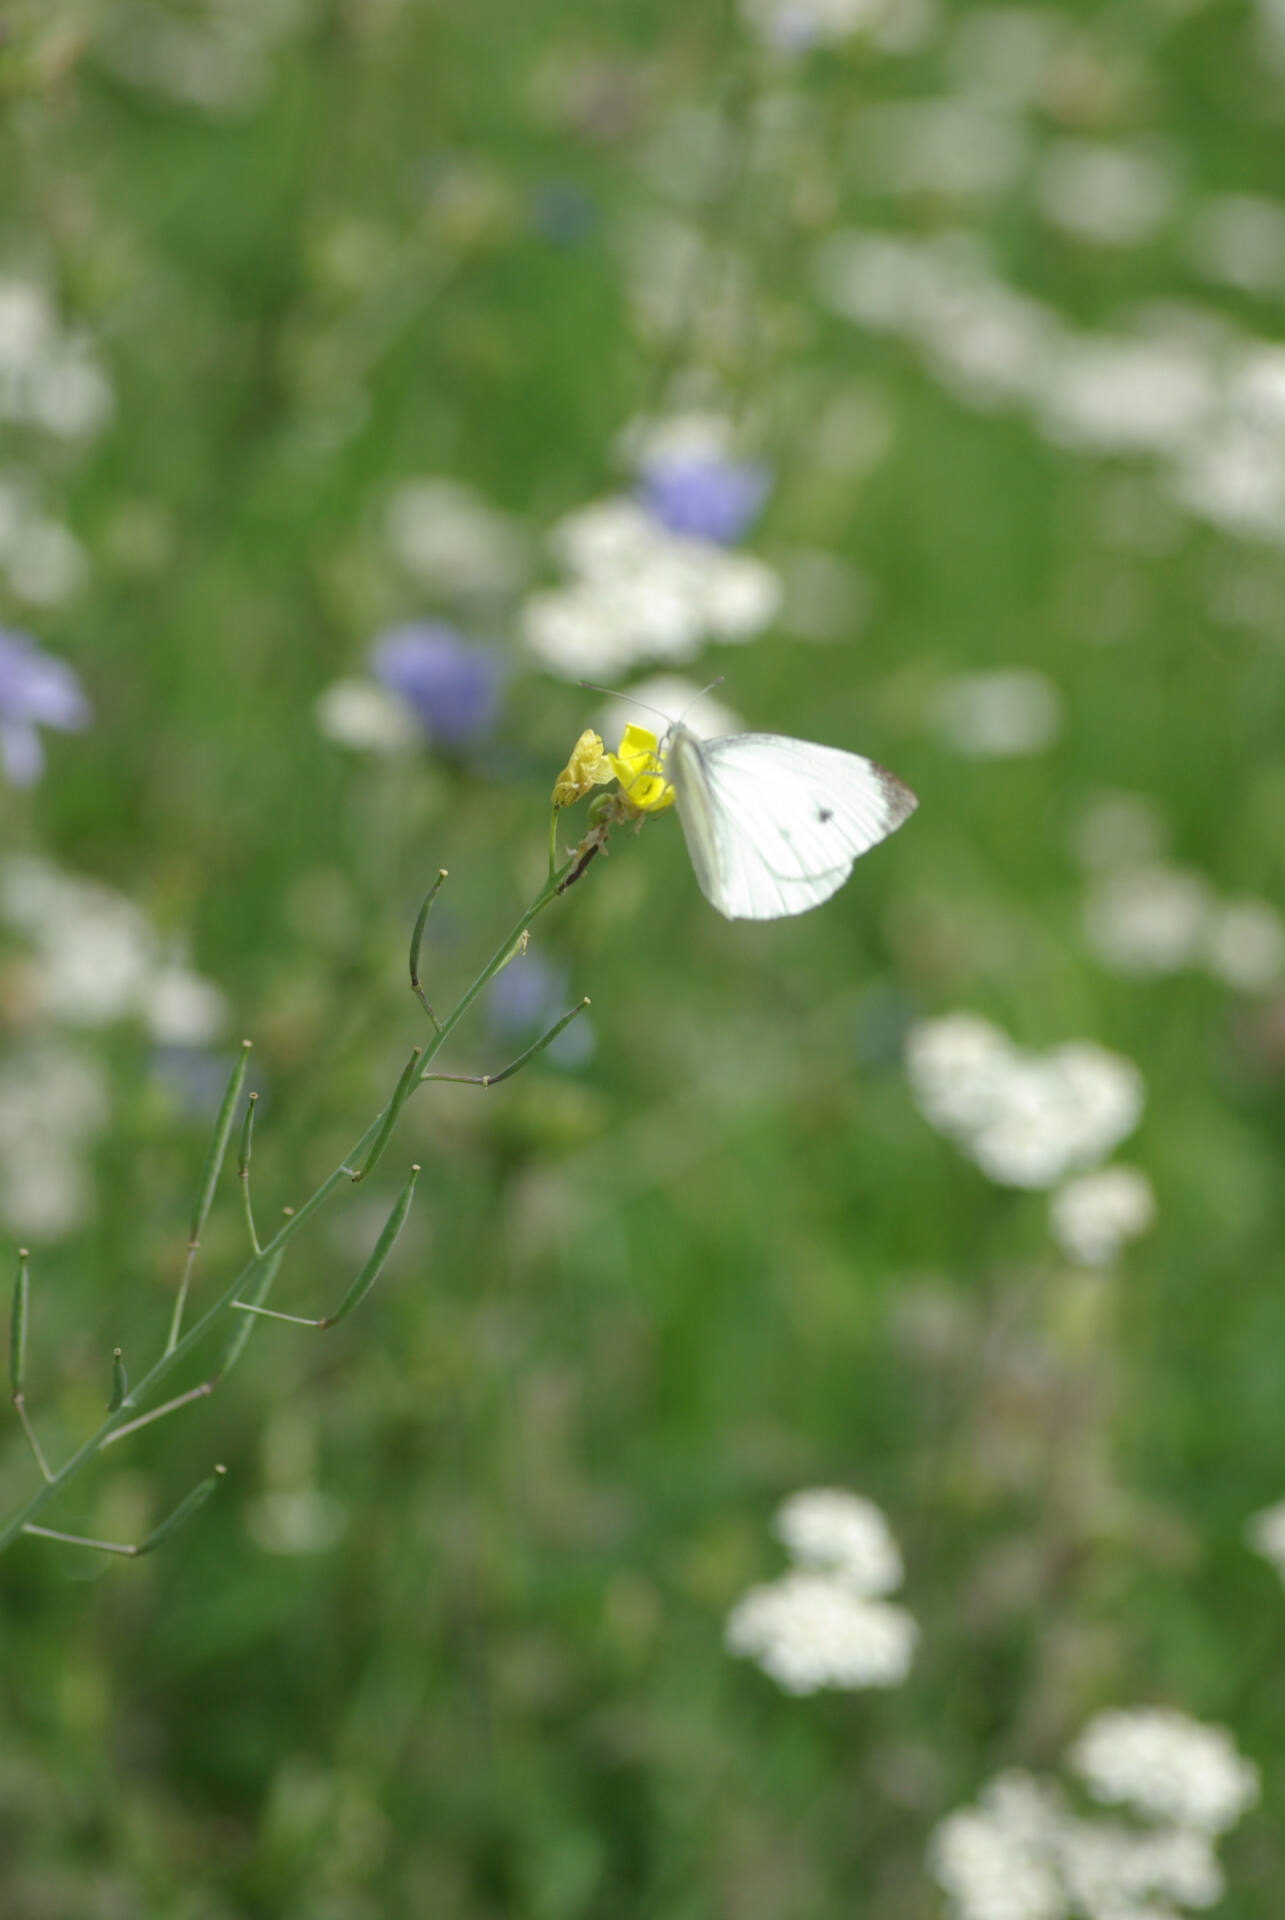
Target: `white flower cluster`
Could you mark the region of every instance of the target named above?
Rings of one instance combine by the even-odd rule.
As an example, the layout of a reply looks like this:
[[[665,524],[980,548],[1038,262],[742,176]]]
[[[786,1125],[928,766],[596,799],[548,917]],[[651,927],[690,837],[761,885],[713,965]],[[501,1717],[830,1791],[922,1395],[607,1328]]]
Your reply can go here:
[[[857,1591],[867,1596],[882,1595],[898,1589],[904,1579],[904,1564],[884,1513],[871,1501],[842,1489],[821,1488],[801,1491],[785,1500],[773,1520],[773,1531],[797,1566],[842,1574]]]
[[[1107,1804],[1126,1806],[1141,1815],[1214,1836],[1232,1827],[1259,1797],[1258,1769],[1238,1755],[1230,1734],[1224,1727],[1203,1725],[1173,1708],[1103,1711],[1092,1720],[1070,1750],[1068,1761],[1095,1799]]]
[[[1258,1772],[1238,1755],[1226,1730],[1202,1725],[1171,1709],[1103,1713],[1093,1720],[1070,1751],[1069,1764],[1098,1801],[1126,1807],[1140,1824],[1077,1815],[1059,1786],[1016,1771],[999,1776],[983,1790],[977,1806],[956,1811],[939,1824],[930,1842],[929,1869],[949,1897],[952,1920],[1159,1920],[1176,1920],[1178,1910],[1209,1907],[1222,1897],[1223,1880],[1211,1841],[1236,1822],[1258,1796]]]
[[[1245,1537],[1251,1549],[1269,1561],[1275,1568],[1281,1579],[1285,1583],[1285,1500],[1254,1514],[1246,1524]]]
[[[957,234],[923,241],[870,231],[831,235],[819,252],[815,269],[821,296],[833,309],[862,327],[895,335],[917,346],[934,377],[975,408],[1023,408],[1045,438],[1061,446],[1103,456],[1150,456],[1160,462],[1169,496],[1185,511],[1233,534],[1278,544],[1285,540],[1285,346],[1240,334],[1220,315],[1173,309],[1144,311],[1130,331],[1093,333],[1068,328],[1055,309],[1021,293],[997,276],[974,241]],[[1097,151],[1063,158],[1052,174],[1051,198],[1064,215],[1091,205],[1074,182],[1087,171],[1121,173],[1126,157]],[[1127,162],[1134,183],[1132,223],[1151,222],[1163,214],[1167,184],[1152,166],[1143,179],[1133,159]],[[1096,198],[1114,221],[1119,199]]]
[[[1140,1169],[1123,1165],[1113,1165],[1068,1180],[1051,1195],[1050,1222],[1054,1237],[1068,1258],[1083,1266],[1106,1266],[1115,1260],[1125,1243],[1146,1233],[1154,1223],[1157,1208],[1151,1183]]]
[[[0,919],[26,939],[34,960],[25,988],[32,1011],[72,1027],[97,1028],[127,1018],[139,1018],[156,1041],[173,1045],[202,1046],[218,1038],[228,1014],[222,991],[166,949],[140,910],[111,888],[70,875],[35,856],[12,855],[0,863]]]
[[[902,1560],[882,1512],[866,1499],[839,1489],[813,1489],[791,1496],[777,1512],[773,1528],[797,1565],[777,1580],[752,1587],[732,1609],[725,1627],[725,1645],[732,1654],[752,1659],[783,1691],[805,1696],[824,1689],[850,1690],[900,1685],[909,1671],[919,1630],[907,1610],[877,1597],[896,1588],[902,1580]]]
[[[1053,743],[1061,730],[1061,698],[1056,686],[1046,675],[1030,669],[1008,669],[953,677],[939,687],[934,705],[936,724],[944,743],[962,756],[981,759],[1012,757],[1042,752]]]
[[[47,515],[36,502],[28,486],[0,476],[0,566],[16,599],[36,608],[56,605],[71,597],[83,584],[89,568],[84,549],[67,527]]]
[[[0,1215],[11,1232],[29,1241],[52,1240],[74,1230],[88,1215],[92,1190],[84,1159],[109,1120],[110,1100],[104,1069],[78,1049],[49,1042],[12,1054],[0,1064]]]
[[[246,111],[257,105],[270,89],[273,57],[280,44],[307,24],[314,11],[310,0],[199,0],[179,14],[153,0],[132,0],[130,5],[106,10],[93,43],[98,58],[121,80],[177,103],[214,114]]]
[[[617,674],[639,662],[677,663],[693,658],[707,639],[738,643],[752,639],[773,621],[782,599],[779,576],[760,559],[704,540],[670,533],[628,497],[618,496],[595,503],[563,519],[551,532],[552,550],[570,577],[569,583],[529,595],[522,611],[527,648],[550,670],[569,679]]]
[[[84,339],[63,326],[44,288],[32,281],[0,277],[0,420],[68,442],[87,440],[109,417],[115,399],[106,377]],[[42,510],[27,479],[0,472],[0,572],[17,601],[36,607],[51,606],[68,598],[81,586],[88,568],[84,551],[69,529]]]
[[[428,477],[404,482],[393,493],[386,507],[385,526],[388,548],[414,582],[437,596],[454,599],[488,597],[517,590],[526,570],[526,553],[520,522],[488,504],[474,489],[449,478]]]
[[[949,1136],[998,1184],[1026,1188],[1051,1188],[1070,1173],[1097,1165],[1137,1126],[1144,1103],[1144,1083],[1135,1065],[1088,1041],[1069,1043],[1041,1056],[1025,1052],[981,1016],[963,1013],[918,1023],[907,1042],[907,1066],[913,1097],[930,1123]]]
[[[63,327],[43,287],[24,279],[0,278],[0,419],[49,433],[60,439],[85,439],[104,423],[113,408],[113,390],[84,339]]]
[[[1175,169],[1166,156],[1149,148],[1078,139],[1064,139],[1053,142],[1044,154],[1036,186],[1037,203],[1048,222],[1082,242],[1108,247],[1128,248],[1148,240],[1175,207],[1178,185]]]
[[[314,711],[318,727],[325,738],[349,750],[393,754],[411,749],[423,742],[423,732],[405,701],[375,681],[347,675],[327,685],[317,697]]]
[[[1285,978],[1285,922],[1270,902],[1252,898],[1219,899],[1201,875],[1166,863],[1150,863],[1139,866],[1124,865],[1099,877],[1088,894],[1084,911],[1086,938],[1099,959],[1114,971],[1137,979],[1168,975],[1190,966],[1201,966],[1230,987],[1247,992],[1269,990]]]

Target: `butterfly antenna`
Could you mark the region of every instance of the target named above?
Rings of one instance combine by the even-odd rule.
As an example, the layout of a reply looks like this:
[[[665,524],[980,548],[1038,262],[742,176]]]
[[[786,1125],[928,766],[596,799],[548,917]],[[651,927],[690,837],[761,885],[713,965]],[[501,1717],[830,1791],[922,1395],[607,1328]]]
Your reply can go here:
[[[719,675],[693,696],[676,722],[670,723],[676,725],[684,725],[687,716],[706,696],[723,683],[725,675]]]
[[[667,728],[673,725],[672,716],[638,699],[632,694],[621,690],[604,687],[586,680],[578,680],[577,685],[582,688],[631,705],[651,714],[664,722]]]

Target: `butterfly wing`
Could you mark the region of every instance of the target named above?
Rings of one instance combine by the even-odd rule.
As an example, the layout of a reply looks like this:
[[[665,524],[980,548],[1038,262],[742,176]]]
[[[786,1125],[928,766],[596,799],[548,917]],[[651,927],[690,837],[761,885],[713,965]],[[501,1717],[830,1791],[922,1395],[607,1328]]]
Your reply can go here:
[[[915,797],[902,783],[876,763],[849,752],[777,735],[749,733],[702,741],[685,729],[676,729],[666,762],[698,885],[712,905],[727,918],[770,919],[801,913],[829,898],[845,881],[856,859],[898,827],[918,805]]]

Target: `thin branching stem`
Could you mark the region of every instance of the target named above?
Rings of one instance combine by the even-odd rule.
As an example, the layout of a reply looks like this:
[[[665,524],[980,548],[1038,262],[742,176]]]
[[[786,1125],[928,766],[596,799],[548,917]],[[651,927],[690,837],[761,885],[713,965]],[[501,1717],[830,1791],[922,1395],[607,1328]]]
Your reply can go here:
[[[167,1343],[167,1351],[174,1350],[179,1340],[193,1268],[200,1243],[200,1235],[209,1212],[229,1141],[252,1042],[245,1040],[224,1094],[203,1170],[201,1184],[192,1214],[185,1265],[173,1311]]]
[[[427,1080],[476,1085],[487,1088],[500,1084],[515,1074],[552,1043],[591,1003],[586,997],[555,1023],[510,1064],[497,1073],[479,1076],[432,1073],[423,1076]]]
[[[21,1530],[27,1534],[41,1537],[61,1543],[127,1557],[137,1557],[139,1550],[138,1545],[109,1542],[48,1528],[27,1522]]]
[[[411,1167],[409,1178],[383,1228],[370,1255],[335,1313],[316,1319],[281,1312],[253,1302],[233,1301],[232,1308],[245,1314],[286,1321],[324,1331],[338,1324],[364,1300],[382,1271],[399,1236],[408,1214],[421,1168],[418,1164]]]
[[[335,1193],[351,1183],[353,1166],[360,1166],[384,1127],[387,1107],[378,1114],[344,1158],[307,1199],[289,1213],[272,1238],[255,1253],[230,1284],[188,1328],[169,1341],[159,1359],[139,1377],[121,1403],[16,1513],[0,1525],[0,1553],[25,1531],[49,1532],[35,1527],[36,1518],[135,1414],[138,1408],[190,1354],[236,1300],[256,1303],[290,1242]],[[438,1051],[512,953],[523,934],[557,896],[558,888],[573,862],[569,861],[549,878],[448,1016],[440,1023],[421,1056],[417,1085]],[[232,1343],[238,1354],[245,1343],[240,1328]],[[255,1317],[243,1315],[247,1332]],[[231,1108],[227,1114],[227,1136],[231,1130]]]
[[[17,1393],[12,1396],[12,1402],[38,1467],[46,1482],[50,1482],[54,1477],[36,1435],[26,1408],[23,1393]]]
[[[200,1383],[195,1387],[115,1429],[102,1443],[102,1449],[110,1446],[127,1436],[196,1400],[207,1396],[213,1392],[218,1380],[217,1376]]]
[[[190,1492],[168,1516],[138,1544],[110,1542],[48,1528],[28,1522],[21,1529],[25,1533],[50,1539],[61,1543],[136,1559],[150,1552],[160,1545],[204,1504],[226,1473],[226,1468],[219,1464],[209,1476]]]

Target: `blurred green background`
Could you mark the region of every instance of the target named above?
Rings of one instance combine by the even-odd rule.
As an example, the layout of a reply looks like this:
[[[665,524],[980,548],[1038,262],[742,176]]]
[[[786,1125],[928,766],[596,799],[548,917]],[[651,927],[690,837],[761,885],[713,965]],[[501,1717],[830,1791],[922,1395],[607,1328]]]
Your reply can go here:
[[[374,1193],[343,1195],[289,1257],[278,1304],[316,1314],[341,1298],[412,1158],[425,1166],[411,1223],[371,1301],[331,1336],[265,1325],[218,1394],[116,1448],[43,1518],[78,1532],[137,1539],[219,1460],[228,1482],[177,1540],[138,1565],[24,1540],[0,1564],[0,1912],[17,1920],[373,1920],[376,1915],[926,1920],[944,1911],[923,1859],[932,1825],[1003,1765],[1051,1766],[1094,1709],[1161,1699],[1228,1726],[1263,1771],[1263,1801],[1226,1845],[1227,1915],[1267,1920],[1285,1877],[1285,1594],[1243,1539],[1248,1516],[1285,1495],[1280,1149],[1285,1111],[1285,1001],[1265,907],[1261,964],[1200,965],[1193,944],[1124,964],[1084,909],[1104,870],[1173,862],[1210,901],[1278,898],[1285,866],[1285,438],[1281,155],[1285,30],[1279,7],[1145,0],[1020,11],[889,3],[854,33],[784,51],[733,6],[315,0],[10,4],[0,6],[0,289],[38,289],[45,320],[92,368],[71,421],[36,420],[0,379],[0,487],[27,529],[0,570],[0,621],[75,665],[95,713],[30,790],[3,789],[4,847],[116,891],[229,1011],[196,1037],[49,998],[20,914],[0,929],[0,1149],[19,1158],[2,1237],[34,1249],[29,1406],[55,1460],[100,1420],[113,1345],[140,1371],[164,1337],[208,1128],[237,1038],[252,1036],[261,1215],[302,1200],[378,1110],[423,1025],[403,978],[409,925],[437,867],[451,869],[425,951],[428,992],[448,1006],[543,879],[551,779],[602,706],[524,645],[523,597],[563,579],[544,537],[562,516],[631,485],[620,435],[637,418],[713,409],[773,482],[744,546],[785,581],[781,611],[748,646],[706,646],[683,666],[747,724],[872,753],[917,789],[921,812],[825,909],[764,927],[724,924],[698,895],[672,815],[624,837],[538,925],[528,960],[592,1003],[593,1051],[538,1062],[502,1089],[430,1088],[409,1110]],[[1045,1194],[993,1184],[915,1108],[901,1058],[912,1022],[978,1011],[1029,1049],[1087,1038],[1137,1063],[1148,1105],[1127,1153],[1155,1188],[1156,1227],[1104,1273],[1069,1262],[1050,1236]],[[721,1648],[728,1607],[782,1565],[768,1523],[783,1494],[833,1483],[878,1500],[903,1546],[922,1646],[903,1689],[793,1701]],[[333,682],[366,678],[376,634],[415,618],[444,618],[507,662],[500,719],[468,749],[352,750],[317,724]],[[505,525],[514,567],[463,591],[399,560],[386,531],[397,489],[430,476],[463,485]],[[197,1266],[198,1303],[237,1270],[244,1231],[226,1175]],[[22,1182],[60,1126],[78,1141],[74,1190],[29,1223]],[[492,1070],[517,1048],[484,1007],[450,1050],[456,1071]],[[15,1419],[0,1456],[0,1514],[35,1484]],[[104,964],[77,909],[58,938],[93,986]],[[89,1066],[99,1123],[74,1079],[58,1106],[40,1074]],[[1043,676],[1007,692],[958,678],[1011,670]],[[0,371],[23,350],[11,296]],[[854,255],[855,230],[902,251]]]

